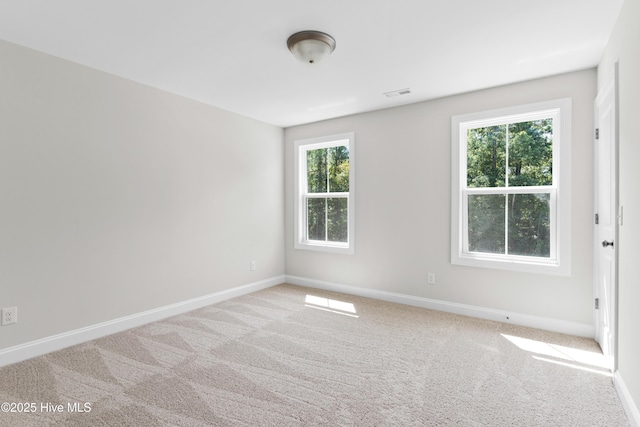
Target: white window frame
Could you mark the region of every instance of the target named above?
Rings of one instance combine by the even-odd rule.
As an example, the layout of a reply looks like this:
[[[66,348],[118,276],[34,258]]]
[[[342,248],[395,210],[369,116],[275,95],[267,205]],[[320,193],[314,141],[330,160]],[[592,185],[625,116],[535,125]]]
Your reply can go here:
[[[451,264],[506,270],[567,276],[571,275],[571,98],[550,101],[476,113],[452,116],[452,200],[451,223]],[[554,121],[553,144],[553,182],[551,186],[529,187],[509,187],[498,190],[491,188],[467,188],[467,129],[527,121],[552,117]],[[470,252],[468,248],[467,216],[468,212],[467,194],[497,194],[550,193],[550,258]]]
[[[294,141],[294,194],[295,200],[294,205],[294,248],[298,249],[345,254],[353,254],[355,247],[355,136],[353,132]],[[311,150],[339,146],[344,145],[349,146],[349,193],[332,193],[335,197],[347,197],[348,209],[348,235],[347,242],[334,242],[311,240],[307,239],[306,201],[310,196],[307,192],[307,170],[306,153]]]

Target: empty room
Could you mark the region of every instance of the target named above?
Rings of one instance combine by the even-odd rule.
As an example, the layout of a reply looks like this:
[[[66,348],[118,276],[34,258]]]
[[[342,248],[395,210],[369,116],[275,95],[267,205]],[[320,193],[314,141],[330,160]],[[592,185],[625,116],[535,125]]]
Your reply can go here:
[[[640,297],[640,198],[640,139],[633,126],[640,114],[640,0],[487,0],[310,1],[25,0],[0,2],[0,426],[265,426],[640,426],[640,311],[633,305]]]

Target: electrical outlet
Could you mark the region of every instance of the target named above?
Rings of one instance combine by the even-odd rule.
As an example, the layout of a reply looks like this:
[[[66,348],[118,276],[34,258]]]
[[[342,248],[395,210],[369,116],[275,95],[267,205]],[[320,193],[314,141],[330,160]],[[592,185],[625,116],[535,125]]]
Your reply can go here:
[[[12,307],[8,308],[5,308],[1,310],[2,317],[1,318],[1,322],[2,326],[13,324],[17,323],[17,307]]]
[[[256,269],[256,262],[255,260],[251,260],[250,263],[250,269],[251,271],[255,271]]]
[[[436,278],[435,273],[429,272],[427,276],[427,283],[430,285],[435,285],[436,283]]]

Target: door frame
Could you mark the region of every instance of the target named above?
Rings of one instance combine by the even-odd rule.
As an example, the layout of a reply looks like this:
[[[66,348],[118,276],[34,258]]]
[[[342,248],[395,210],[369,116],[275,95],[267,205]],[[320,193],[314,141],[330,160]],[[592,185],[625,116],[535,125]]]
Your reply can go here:
[[[613,157],[613,203],[615,207],[614,230],[614,244],[613,248],[614,254],[614,278],[611,284],[611,298],[606,300],[610,304],[606,308],[601,306],[596,310],[594,301],[594,314],[595,338],[600,345],[599,338],[603,323],[601,320],[604,312],[609,312],[611,321],[609,326],[611,330],[612,340],[611,346],[612,372],[616,373],[618,362],[618,290],[619,229],[622,219],[622,209],[619,202],[619,97],[618,62],[616,62],[612,70],[607,77],[594,102],[594,136],[593,140],[594,156],[594,180],[593,185],[594,207],[593,264],[594,298],[600,298],[600,303],[604,302],[600,295],[600,247],[601,243],[595,216],[598,212],[598,190],[599,186],[598,159],[598,141],[595,130],[600,128],[598,109],[598,104],[601,99],[607,96],[608,91],[612,91],[613,100],[614,120],[612,128],[614,135],[611,143],[614,150]]]

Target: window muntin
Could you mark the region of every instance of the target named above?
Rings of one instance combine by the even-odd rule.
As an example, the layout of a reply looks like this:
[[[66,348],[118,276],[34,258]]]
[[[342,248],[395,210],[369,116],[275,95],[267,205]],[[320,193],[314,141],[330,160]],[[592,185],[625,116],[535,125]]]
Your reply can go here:
[[[299,249],[308,249],[347,253],[353,253],[354,186],[353,177],[354,177],[353,134],[345,134],[330,137],[305,140],[295,142],[296,158],[295,167],[298,173],[296,184],[297,201],[296,206],[295,247]]]
[[[570,214],[569,187],[570,173],[570,99],[477,114],[452,117],[453,150],[452,249],[452,263],[485,267],[560,274],[569,274]]]

